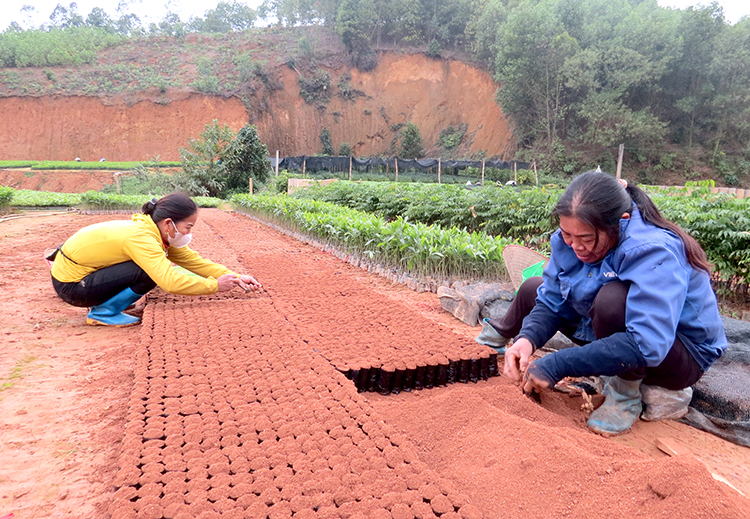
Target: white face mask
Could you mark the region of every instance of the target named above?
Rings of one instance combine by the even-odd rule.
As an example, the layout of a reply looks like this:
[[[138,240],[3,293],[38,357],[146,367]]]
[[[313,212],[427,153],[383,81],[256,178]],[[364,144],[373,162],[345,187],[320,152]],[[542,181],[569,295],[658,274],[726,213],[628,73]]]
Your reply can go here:
[[[182,248],[188,245],[191,241],[192,237],[192,233],[184,234],[180,233],[173,221],[172,224],[175,230],[175,234],[174,238],[168,235],[168,242],[171,247]]]

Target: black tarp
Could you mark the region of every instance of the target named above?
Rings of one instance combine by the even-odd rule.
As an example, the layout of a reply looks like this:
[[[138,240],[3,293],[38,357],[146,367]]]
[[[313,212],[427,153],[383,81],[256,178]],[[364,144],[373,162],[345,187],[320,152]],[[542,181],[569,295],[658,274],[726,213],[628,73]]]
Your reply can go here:
[[[395,170],[397,160],[399,171],[414,170],[429,170],[438,168],[438,159],[429,158],[416,160],[399,158],[395,157],[386,159],[379,158],[359,159],[352,157],[320,156],[296,156],[294,157],[285,157],[279,161],[279,169],[293,170],[295,171],[304,169],[313,171],[324,170],[330,170],[341,171],[348,170],[351,158],[352,169],[359,171],[365,169],[383,166],[388,166],[389,169]],[[441,160],[440,165],[441,169],[463,170],[469,167],[482,168],[482,161],[454,160]],[[530,169],[530,163],[513,161],[490,160],[484,162],[485,168],[507,169],[512,170],[515,163],[516,169]],[[270,163],[275,166],[276,158],[269,158]]]

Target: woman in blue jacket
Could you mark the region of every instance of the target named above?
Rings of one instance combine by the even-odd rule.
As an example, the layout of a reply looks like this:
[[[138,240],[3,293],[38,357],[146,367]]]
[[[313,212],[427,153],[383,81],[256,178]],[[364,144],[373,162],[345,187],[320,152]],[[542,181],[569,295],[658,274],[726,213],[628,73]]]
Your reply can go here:
[[[601,434],[617,434],[627,431],[643,412],[643,419],[651,421],[685,416],[692,394],[691,387],[724,352],[727,342],[709,275],[711,265],[699,244],[677,225],[664,219],[651,199],[640,189],[605,173],[589,171],[573,180],[552,212],[560,227],[551,237],[552,254],[542,278],[527,279],[506,316],[486,323],[499,341],[514,341],[505,354],[504,374],[522,386],[525,392],[551,388],[564,377],[603,376],[605,403],[590,415],[587,426]],[[547,342],[559,329],[579,345],[550,354],[528,364],[533,351]]]

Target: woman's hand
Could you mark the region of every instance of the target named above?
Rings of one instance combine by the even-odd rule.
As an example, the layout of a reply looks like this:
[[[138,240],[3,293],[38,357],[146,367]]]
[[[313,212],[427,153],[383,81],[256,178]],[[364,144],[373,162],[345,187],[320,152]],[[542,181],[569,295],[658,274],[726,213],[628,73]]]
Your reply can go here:
[[[525,394],[538,393],[543,389],[549,389],[550,387],[549,383],[541,379],[534,375],[533,370],[534,363],[532,363],[529,370],[527,370],[524,377],[522,389]]]
[[[249,275],[240,275],[240,287],[247,291],[257,291],[262,289],[262,285],[253,277]]]
[[[527,369],[529,364],[529,360],[533,352],[533,346],[530,341],[524,338],[521,338],[514,342],[512,346],[508,348],[505,353],[505,360],[503,374],[516,384],[520,384],[524,373]]]
[[[218,285],[218,292],[222,292],[229,291],[238,286],[240,286],[240,277],[235,274],[226,274],[221,276],[217,279]]]
[[[235,274],[225,274],[217,279],[219,292],[223,292],[231,290],[237,287],[239,287],[246,291],[256,291],[262,288],[262,285],[253,277],[249,275],[243,275],[239,276]]]

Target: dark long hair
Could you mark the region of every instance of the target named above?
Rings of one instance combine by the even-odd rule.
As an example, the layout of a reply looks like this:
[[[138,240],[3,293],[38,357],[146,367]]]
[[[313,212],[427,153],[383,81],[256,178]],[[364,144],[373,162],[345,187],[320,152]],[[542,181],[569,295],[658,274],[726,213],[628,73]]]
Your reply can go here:
[[[194,201],[186,195],[179,193],[172,193],[157,200],[155,198],[145,203],[142,208],[142,213],[151,216],[152,220],[156,223],[168,218],[172,219],[176,223],[177,223],[191,216],[197,212],[198,208]]]
[[[706,254],[697,241],[677,225],[663,217],[654,203],[646,193],[635,185],[628,183],[625,189],[616,178],[605,172],[587,171],[572,181],[559,200],[552,214],[558,223],[561,216],[574,217],[596,230],[604,231],[607,236],[616,242],[619,238],[619,222],[624,213],[632,213],[634,203],[639,209],[642,219],[647,223],[672,232],[683,242],[687,259],[693,268],[702,270],[710,273],[712,266],[708,260]]]

